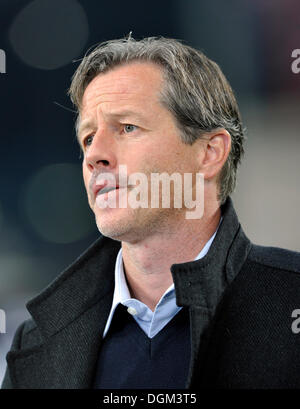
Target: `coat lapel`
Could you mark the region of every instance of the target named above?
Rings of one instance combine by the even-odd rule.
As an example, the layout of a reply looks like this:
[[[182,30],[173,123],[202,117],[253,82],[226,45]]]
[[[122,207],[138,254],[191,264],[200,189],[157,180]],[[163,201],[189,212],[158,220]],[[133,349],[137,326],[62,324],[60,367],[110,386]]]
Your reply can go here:
[[[21,349],[10,351],[7,357],[12,385],[17,388],[21,385],[25,389],[50,388],[91,388],[94,372],[103,332],[110,309],[112,301],[114,285],[114,263],[120,246],[118,242],[101,237],[45,290],[26,305],[32,316],[37,328],[33,328],[23,335],[22,340],[26,346],[20,345]],[[40,342],[35,341],[39,338]]]

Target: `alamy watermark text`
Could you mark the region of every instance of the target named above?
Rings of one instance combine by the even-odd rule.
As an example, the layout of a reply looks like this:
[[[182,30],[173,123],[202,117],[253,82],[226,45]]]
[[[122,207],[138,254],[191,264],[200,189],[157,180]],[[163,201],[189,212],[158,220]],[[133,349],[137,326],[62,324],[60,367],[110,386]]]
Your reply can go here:
[[[0,309],[0,335],[2,332],[2,334],[6,333],[6,315],[4,310]]]
[[[294,74],[296,74],[300,73],[300,49],[294,49],[291,54],[291,57],[294,59],[291,65],[291,69]]]
[[[170,175],[167,172],[146,174],[141,172],[132,173],[127,175],[127,165],[120,165],[118,174],[95,172],[90,181],[90,194],[94,199],[98,207],[102,209],[109,208],[125,208],[129,207],[133,209],[140,208],[169,208],[185,209],[185,215],[186,219],[199,219],[203,216],[204,208],[204,175],[200,173],[193,174],[187,173],[182,174],[175,172]]]
[[[2,49],[0,49],[0,73],[6,73],[6,54],[4,50]]]

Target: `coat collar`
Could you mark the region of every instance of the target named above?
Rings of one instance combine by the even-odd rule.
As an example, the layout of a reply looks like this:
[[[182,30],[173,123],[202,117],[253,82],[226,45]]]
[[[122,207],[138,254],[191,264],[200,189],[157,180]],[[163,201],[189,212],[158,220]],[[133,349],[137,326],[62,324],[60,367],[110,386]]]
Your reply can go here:
[[[52,283],[40,294],[26,304],[27,308],[44,337],[48,338],[65,327],[86,311],[93,305],[113,292],[114,284],[114,265],[117,254],[120,248],[120,243],[116,241],[101,237],[94,243]]]
[[[215,238],[206,256],[198,260],[179,264],[175,264],[171,266],[171,270],[175,287],[177,300],[177,304],[183,306],[195,306],[210,310],[214,310],[225,288],[234,278],[240,270],[249,253],[251,247],[251,243],[244,233],[238,220],[231,198],[229,198],[221,208],[223,218]]]

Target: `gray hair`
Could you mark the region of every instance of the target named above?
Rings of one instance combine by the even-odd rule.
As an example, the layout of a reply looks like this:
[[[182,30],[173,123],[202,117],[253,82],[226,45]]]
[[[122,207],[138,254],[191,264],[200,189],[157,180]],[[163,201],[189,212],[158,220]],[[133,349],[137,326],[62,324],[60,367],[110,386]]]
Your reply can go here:
[[[161,101],[173,115],[181,132],[181,138],[184,143],[192,144],[206,133],[222,127],[227,130],[231,136],[231,150],[218,178],[219,189],[218,199],[222,205],[228,196],[233,192],[236,184],[237,169],[244,151],[243,144],[245,138],[239,109],[232,89],[217,63],[209,59],[201,52],[174,39],[159,37],[152,37],[136,40],[130,37],[105,42],[98,45],[85,55],[73,76],[69,92],[70,98],[80,114],[81,105],[84,92],[87,86],[99,73],[103,73],[115,67],[134,61],[145,61],[152,62],[162,67],[164,78],[164,88],[161,92]]]

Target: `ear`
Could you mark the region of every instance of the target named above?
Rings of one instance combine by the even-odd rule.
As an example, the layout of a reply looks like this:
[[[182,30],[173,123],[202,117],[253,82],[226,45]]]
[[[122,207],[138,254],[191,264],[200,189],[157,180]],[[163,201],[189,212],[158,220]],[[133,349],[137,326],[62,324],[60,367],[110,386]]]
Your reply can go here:
[[[204,150],[203,155],[201,155],[201,171],[204,175],[204,179],[207,180],[215,178],[221,170],[230,152],[231,146],[231,137],[228,131],[223,128],[220,128],[205,135],[205,139]]]

